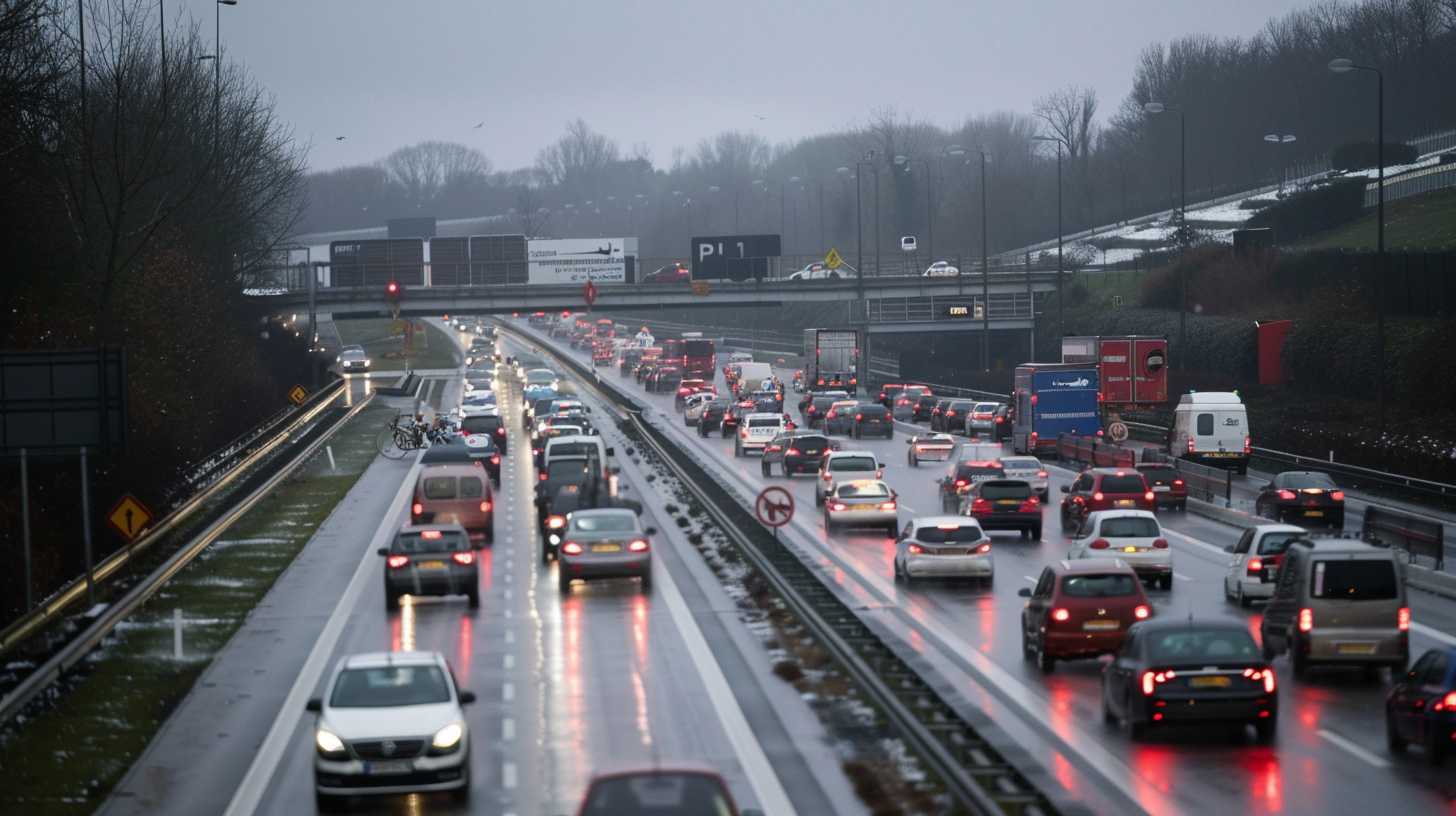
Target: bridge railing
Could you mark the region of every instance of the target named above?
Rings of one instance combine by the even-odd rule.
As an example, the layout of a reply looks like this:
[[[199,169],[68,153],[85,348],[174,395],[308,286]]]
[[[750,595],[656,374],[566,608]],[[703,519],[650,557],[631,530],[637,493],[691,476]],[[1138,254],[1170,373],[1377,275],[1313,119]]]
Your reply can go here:
[[[851,306],[855,319],[865,318],[870,323],[916,323],[945,321],[979,325],[985,303],[980,292],[963,295],[912,297],[884,297],[866,300],[862,307],[857,301]],[[1028,320],[1032,319],[1033,299],[1030,293],[1024,292],[992,293],[989,298],[989,310],[984,316],[991,321]]]

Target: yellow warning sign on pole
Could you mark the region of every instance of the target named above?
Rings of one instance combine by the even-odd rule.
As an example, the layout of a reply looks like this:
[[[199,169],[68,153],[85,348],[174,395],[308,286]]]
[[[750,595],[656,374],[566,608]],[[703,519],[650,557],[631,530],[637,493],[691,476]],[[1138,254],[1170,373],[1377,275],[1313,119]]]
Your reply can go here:
[[[150,511],[138,500],[129,494],[122,497],[113,507],[107,517],[108,524],[124,538],[128,541],[135,539],[152,518]]]
[[[824,259],[824,265],[831,269],[837,269],[841,267],[844,262],[842,258],[835,248],[831,248],[826,255]]]

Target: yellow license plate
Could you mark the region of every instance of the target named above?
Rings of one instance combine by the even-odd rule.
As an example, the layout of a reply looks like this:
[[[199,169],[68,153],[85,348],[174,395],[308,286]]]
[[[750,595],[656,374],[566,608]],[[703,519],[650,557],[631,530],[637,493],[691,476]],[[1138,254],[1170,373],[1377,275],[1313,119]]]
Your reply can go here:
[[[1103,631],[1116,630],[1121,626],[1118,620],[1094,620],[1085,622],[1082,629],[1092,631]]]
[[[591,547],[591,551],[595,553],[599,553],[620,552],[622,548],[620,544],[598,544]]]
[[[1337,651],[1339,654],[1360,655],[1370,655],[1375,653],[1375,644],[1371,643],[1342,643],[1337,645]]]
[[[418,565],[420,569],[434,570],[443,569],[448,565],[443,561],[436,560],[434,561],[424,561],[419,563]]]
[[[876,509],[876,505],[870,504],[856,504],[848,506],[851,512],[872,511]]]
[[[1324,515],[1324,511],[1313,510],[1304,511],[1304,516],[1309,517],[1321,517]]]
[[[1119,500],[1116,502],[1116,506],[1121,507],[1129,507],[1134,505],[1136,501],[1132,500],[1125,499],[1123,500]]]
[[[1016,507],[1020,505],[1020,501],[1013,499],[1009,500],[998,500],[997,502],[998,506],[1012,507]]]
[[[1121,549],[1125,553],[1135,553],[1140,551],[1140,548],[1133,546],[1126,546]]]
[[[1190,679],[1190,686],[1194,688],[1225,688],[1230,686],[1231,682],[1230,678],[1223,676],[1195,676]]]

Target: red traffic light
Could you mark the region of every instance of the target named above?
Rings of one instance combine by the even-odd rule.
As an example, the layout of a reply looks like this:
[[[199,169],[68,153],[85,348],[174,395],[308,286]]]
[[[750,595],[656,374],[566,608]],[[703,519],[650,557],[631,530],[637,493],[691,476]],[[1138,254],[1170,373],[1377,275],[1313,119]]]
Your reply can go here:
[[[389,294],[397,294],[399,290],[399,286],[398,283],[394,281],[390,281],[387,285],[386,289]]]

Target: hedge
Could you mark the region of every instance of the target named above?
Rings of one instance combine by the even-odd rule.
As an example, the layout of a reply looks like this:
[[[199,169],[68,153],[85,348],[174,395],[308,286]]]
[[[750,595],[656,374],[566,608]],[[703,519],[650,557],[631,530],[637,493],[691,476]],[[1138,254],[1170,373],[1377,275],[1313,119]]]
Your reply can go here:
[[[1377,167],[1381,163],[1376,141],[1371,140],[1342,144],[1333,150],[1331,156],[1331,165],[1334,169],[1347,171]],[[1388,143],[1384,144],[1384,163],[1386,167],[1415,162],[1420,153],[1416,147],[1402,143]]]
[[[1366,179],[1343,179],[1323,186],[1298,193],[1258,212],[1246,221],[1246,228],[1272,228],[1276,243],[1282,244],[1353,221],[1363,214]]]

